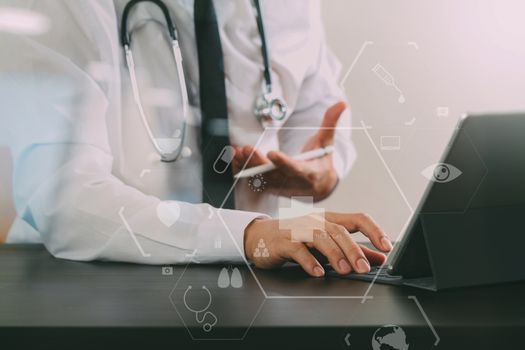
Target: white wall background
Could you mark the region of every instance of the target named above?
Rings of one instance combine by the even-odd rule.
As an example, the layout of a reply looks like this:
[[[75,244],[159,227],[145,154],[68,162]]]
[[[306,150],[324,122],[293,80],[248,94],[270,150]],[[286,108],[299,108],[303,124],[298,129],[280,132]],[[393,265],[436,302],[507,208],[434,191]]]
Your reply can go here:
[[[359,126],[361,120],[372,127],[369,134],[379,149],[381,135],[401,136],[401,150],[380,152],[411,206],[416,206],[427,181],[419,172],[438,160],[459,116],[464,112],[525,110],[525,23],[522,15],[525,11],[525,1],[514,0],[325,0],[323,9],[328,41],[342,63],[345,72],[356,58],[364,42],[372,41],[361,54],[344,84],[353,112],[353,126]],[[398,235],[409,214],[407,207],[380,159],[362,131],[354,131],[354,139],[360,156],[351,175],[340,186],[334,196],[321,205],[328,209],[370,212],[393,238]],[[404,105],[398,102],[398,93],[380,81],[371,70],[378,62],[391,73],[406,99]],[[449,107],[449,117],[437,117],[436,107]],[[413,126],[404,125],[414,119]]]
[[[354,114],[354,126],[360,126],[361,121],[370,126],[369,135],[382,158],[378,154],[366,134],[359,129],[353,133],[359,157],[351,175],[341,183],[335,194],[328,200],[319,204],[328,210],[347,211],[363,211],[371,213],[393,238],[398,235],[410,212],[407,205],[415,207],[426,182],[419,172],[438,159],[459,116],[466,111],[525,110],[525,23],[523,19],[525,2],[519,0],[322,0],[328,41],[342,63],[343,73],[356,61],[344,85]],[[13,216],[10,187],[11,164],[6,149],[0,149],[0,238],[6,230]],[[406,99],[404,105],[398,102],[399,93],[379,80],[371,70],[378,62],[391,73]],[[400,136],[401,146],[400,151],[379,151],[381,135]],[[436,107],[449,107],[449,117],[437,117]],[[382,162],[384,160],[405,196],[405,201]],[[365,41],[373,41],[358,55]],[[404,125],[415,118],[412,126]]]

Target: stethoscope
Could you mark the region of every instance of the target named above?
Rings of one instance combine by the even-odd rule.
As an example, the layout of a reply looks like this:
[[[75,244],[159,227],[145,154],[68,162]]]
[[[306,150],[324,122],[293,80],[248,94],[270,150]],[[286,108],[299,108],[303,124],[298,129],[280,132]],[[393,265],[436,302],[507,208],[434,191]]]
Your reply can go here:
[[[185,306],[189,311],[194,313],[197,323],[204,325],[202,327],[205,332],[210,332],[215,325],[217,324],[218,320],[215,314],[209,311],[207,311],[211,305],[212,301],[212,296],[210,290],[206,286],[202,286],[202,289],[206,291],[208,295],[209,300],[206,306],[199,310],[194,309],[189,306],[186,299],[188,292],[193,288],[190,284],[184,293],[183,297],[183,301]],[[209,314],[213,320],[211,323],[209,322],[204,323],[205,319]],[[201,318],[198,315],[202,313],[204,313]]]
[[[132,0],[126,4],[123,12],[120,31],[121,41],[124,48],[127,67],[129,71],[134,100],[138,108],[143,124],[154,147],[164,162],[173,162],[179,159],[183,153],[185,141],[185,133],[189,109],[188,98],[177,31],[168,9],[162,0]],[[182,128],[175,131],[171,138],[163,139],[155,139],[147,120],[145,112],[141,102],[135,70],[135,65],[131,48],[131,36],[128,30],[128,18],[133,7],[142,2],[152,2],[160,8],[165,18],[168,32],[171,39],[171,44],[176,66],[182,103],[182,113],[183,119]],[[259,0],[254,0],[257,26],[261,40],[261,50],[264,67],[263,74],[264,78],[261,95],[256,98],[254,106],[254,114],[264,127],[270,126],[284,121],[287,114],[288,108],[284,99],[275,95],[273,88],[271,68],[262,13]]]

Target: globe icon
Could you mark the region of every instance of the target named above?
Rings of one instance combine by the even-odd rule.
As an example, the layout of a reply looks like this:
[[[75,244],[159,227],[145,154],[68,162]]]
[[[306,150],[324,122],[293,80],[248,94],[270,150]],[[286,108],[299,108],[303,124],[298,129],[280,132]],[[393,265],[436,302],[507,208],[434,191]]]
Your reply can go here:
[[[406,335],[402,328],[398,326],[394,325],[385,325],[374,332],[372,339],[372,346],[373,350],[408,350],[409,346],[407,342]]]

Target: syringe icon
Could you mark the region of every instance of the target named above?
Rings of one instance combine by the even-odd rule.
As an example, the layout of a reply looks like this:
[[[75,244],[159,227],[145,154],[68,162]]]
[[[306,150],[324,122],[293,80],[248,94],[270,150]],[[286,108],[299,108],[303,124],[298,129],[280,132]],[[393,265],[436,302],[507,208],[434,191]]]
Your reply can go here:
[[[399,92],[400,96],[399,96],[398,100],[401,104],[405,102],[405,98],[403,93],[400,88],[396,85],[395,80],[391,73],[386,70],[380,63],[377,63],[372,69],[372,70],[377,77],[381,80],[388,86],[392,86],[395,90]]]

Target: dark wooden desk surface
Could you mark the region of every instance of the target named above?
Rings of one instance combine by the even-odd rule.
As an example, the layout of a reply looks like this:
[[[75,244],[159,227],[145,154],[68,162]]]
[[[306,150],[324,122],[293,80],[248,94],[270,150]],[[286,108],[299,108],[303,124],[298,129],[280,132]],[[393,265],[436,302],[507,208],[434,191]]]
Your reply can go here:
[[[371,335],[382,325],[393,324],[401,326],[407,335],[411,349],[500,348],[504,345],[525,344],[525,339],[520,339],[525,330],[525,283],[521,283],[446,291],[437,293],[402,287],[375,285],[370,288],[367,299],[362,298],[369,288],[368,283],[331,278],[321,279],[307,278],[299,268],[292,266],[276,271],[255,271],[257,281],[246,267],[239,267],[244,285],[240,288],[218,288],[218,277],[222,266],[204,266],[174,267],[172,275],[163,275],[161,267],[99,262],[87,263],[55,259],[41,246],[7,245],[0,247],[0,344],[22,344],[33,348],[44,343],[56,347],[96,341],[110,346],[130,348],[172,345],[177,348],[300,348],[351,349],[371,349]],[[206,333],[183,302],[184,293],[191,284],[186,303],[191,307],[201,310],[209,300],[203,286],[207,286],[212,296],[210,310],[218,317],[212,332]],[[439,343],[435,346],[436,337],[425,318],[425,314],[439,337]],[[349,332],[351,347],[345,345],[344,338]],[[211,317],[202,312],[198,316],[208,322]]]

